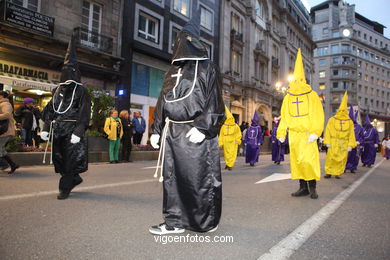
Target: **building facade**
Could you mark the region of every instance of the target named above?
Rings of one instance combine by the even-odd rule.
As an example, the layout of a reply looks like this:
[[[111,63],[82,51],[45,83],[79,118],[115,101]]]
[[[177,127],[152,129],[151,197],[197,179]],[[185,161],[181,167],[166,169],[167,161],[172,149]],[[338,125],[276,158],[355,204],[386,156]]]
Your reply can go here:
[[[209,51],[209,56],[218,64],[219,46],[219,19],[220,1],[216,0],[132,0],[130,1],[125,1],[122,43],[122,52],[125,59],[125,63],[123,67],[123,79],[118,91],[122,91],[123,95],[120,106],[126,109],[130,107],[131,112],[139,111],[145,119],[147,126],[146,134],[143,137],[142,144],[146,143],[150,132],[150,128],[153,121],[153,113],[162,85],[164,74],[170,68],[173,46],[177,34],[181,29],[193,16],[198,8],[201,12],[201,40],[205,45]]]
[[[312,53],[314,47],[311,37],[311,26],[309,13],[299,0],[239,0],[235,1],[223,0],[221,10],[220,68],[223,76],[224,96],[225,102],[231,110],[238,123],[244,122],[250,122],[255,111],[260,115],[260,124],[271,129],[273,118],[279,116],[283,94],[288,88],[288,76],[293,72],[297,50],[301,47],[306,75],[309,83],[314,69]]]
[[[338,0],[326,1],[316,6],[311,9],[311,17],[313,25],[313,39],[317,46],[315,53],[315,68],[314,87],[323,97],[326,119],[334,115],[338,108],[345,90],[349,92],[349,104],[360,110],[360,115],[363,119],[368,114],[382,137],[390,134],[390,40],[383,35],[384,26],[361,15],[355,11],[355,5],[351,5]]]
[[[76,34],[78,45],[78,59],[82,77],[81,81],[85,86],[96,88],[114,94],[120,75],[119,69],[122,61],[119,41],[122,19],[121,11],[122,7],[121,0],[38,0],[1,0],[0,5],[0,85],[2,89],[11,90],[14,94],[14,104],[16,108],[22,104],[23,98],[28,97],[33,97],[38,107],[43,108],[50,99],[52,90],[59,82],[65,52],[72,33]]]

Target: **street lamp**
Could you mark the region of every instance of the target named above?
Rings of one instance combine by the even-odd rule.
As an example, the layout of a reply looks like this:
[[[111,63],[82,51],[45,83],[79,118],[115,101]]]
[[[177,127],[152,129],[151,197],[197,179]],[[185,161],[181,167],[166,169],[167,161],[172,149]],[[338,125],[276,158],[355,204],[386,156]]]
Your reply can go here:
[[[294,79],[293,74],[289,74],[287,78],[287,81],[290,83],[293,79],[293,77]]]

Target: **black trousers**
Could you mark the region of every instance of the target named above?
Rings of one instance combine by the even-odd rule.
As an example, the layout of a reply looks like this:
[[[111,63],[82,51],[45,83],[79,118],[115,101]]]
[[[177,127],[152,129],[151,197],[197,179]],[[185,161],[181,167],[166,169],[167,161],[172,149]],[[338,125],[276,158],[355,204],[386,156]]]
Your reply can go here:
[[[133,143],[136,144],[140,144],[143,136],[143,133],[140,133],[136,132],[133,137]]]
[[[82,178],[78,175],[80,174],[75,174],[71,173],[67,174],[62,174],[61,172],[61,177],[59,183],[59,190],[62,191],[70,191],[75,185],[80,183],[82,180]]]
[[[122,146],[122,155],[121,159],[127,161],[129,161],[132,147],[131,141],[131,137],[127,137],[129,138],[122,138],[121,142]]]

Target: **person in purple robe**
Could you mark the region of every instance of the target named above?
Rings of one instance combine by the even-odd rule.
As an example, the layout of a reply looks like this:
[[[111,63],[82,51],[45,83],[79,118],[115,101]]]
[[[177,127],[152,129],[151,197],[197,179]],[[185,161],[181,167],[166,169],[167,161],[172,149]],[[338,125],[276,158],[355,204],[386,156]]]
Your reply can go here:
[[[350,106],[349,116],[354,123],[354,129],[357,146],[357,147],[352,149],[348,154],[348,157],[346,166],[346,170],[350,170],[351,173],[355,173],[356,170],[359,163],[360,157],[359,159],[360,149],[360,145],[363,144],[363,129],[357,122],[358,112],[357,110],[355,114],[352,106]]]
[[[260,126],[259,125],[259,121],[258,116],[256,110],[255,112],[252,121],[252,122],[251,126],[247,129],[245,137],[244,142],[246,145],[246,163],[250,163],[251,166],[254,166],[255,163],[258,162],[258,159],[260,151],[260,145],[262,144],[263,140],[262,130]]]
[[[275,121],[276,124],[272,131],[271,137],[272,147],[272,161],[276,164],[280,165],[280,161],[284,161],[284,157],[286,145],[287,143],[287,138],[282,144],[276,137],[277,130],[280,121]]]
[[[365,124],[364,122],[363,139],[363,151],[361,156],[362,164],[363,162],[363,167],[368,166],[366,167],[371,167],[375,162],[376,155],[376,151],[378,146],[379,140],[379,136],[377,131],[372,125],[368,116],[369,115],[366,115]]]

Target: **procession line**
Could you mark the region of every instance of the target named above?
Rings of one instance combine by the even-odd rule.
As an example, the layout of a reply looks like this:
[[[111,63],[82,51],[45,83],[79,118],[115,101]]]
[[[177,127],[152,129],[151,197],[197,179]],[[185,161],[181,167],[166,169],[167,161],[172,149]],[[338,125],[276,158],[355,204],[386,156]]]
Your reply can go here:
[[[372,173],[376,168],[382,164],[385,159],[383,159],[365,174],[353,183],[347,188],[336,196],[333,200],[329,202],[312,216],[303,223],[286,237],[277,244],[271,248],[268,252],[260,256],[257,260],[282,260],[287,259],[298,250],[319,227],[340,207],[342,203],[348,199],[351,195]]]
[[[80,187],[75,188],[74,191],[85,191],[104,188],[110,188],[123,186],[153,182],[157,182],[157,180],[155,179],[146,179],[144,180],[124,182],[123,182],[108,184],[96,185],[92,186]],[[59,190],[54,190],[50,191],[45,191],[29,193],[24,194],[12,195],[4,196],[0,196],[0,201],[5,201],[19,199],[38,197],[49,195],[57,194]]]

